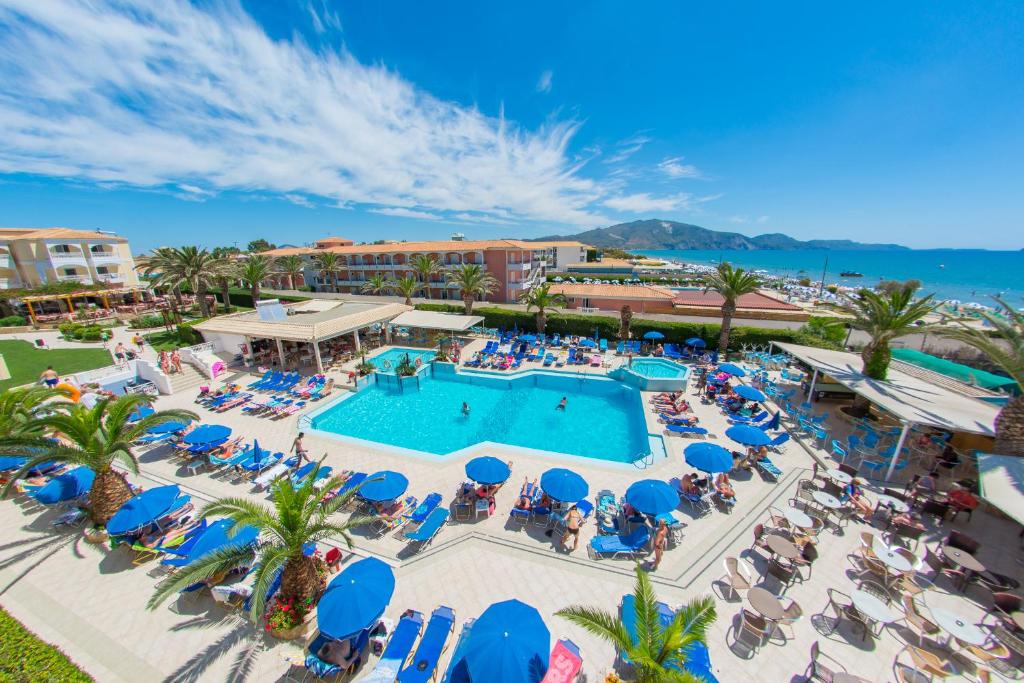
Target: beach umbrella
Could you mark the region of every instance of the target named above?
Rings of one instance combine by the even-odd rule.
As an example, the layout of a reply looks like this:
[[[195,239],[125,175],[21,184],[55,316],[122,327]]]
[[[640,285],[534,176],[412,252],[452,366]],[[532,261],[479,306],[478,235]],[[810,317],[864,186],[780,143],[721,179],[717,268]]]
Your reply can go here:
[[[780,429],[780,413],[776,412],[768,422],[761,427],[762,431],[775,430]]]
[[[758,447],[768,445],[771,441],[764,431],[750,425],[734,425],[726,430],[726,436],[736,442],[746,446]]]
[[[540,487],[548,496],[557,501],[564,502],[575,502],[585,498],[589,491],[588,483],[578,474],[569,470],[561,468],[553,468],[542,474],[540,481]]]
[[[589,339],[584,339],[579,342],[579,346],[588,348],[592,348],[598,345],[594,341],[588,338]]]
[[[505,482],[510,477],[510,469],[508,464],[497,458],[489,456],[482,456],[473,459],[466,463],[465,470],[467,477],[473,481],[485,485],[492,485]]]
[[[185,423],[172,421],[173,422],[167,422],[156,425],[147,430],[147,434],[161,434],[177,432],[186,428],[189,424]]]
[[[738,377],[744,377],[746,373],[743,369],[738,366],[731,363],[722,363],[718,365],[717,371],[726,373]]]
[[[550,633],[539,612],[533,607],[517,600],[510,600],[493,604],[475,621],[466,644],[465,666],[471,680],[492,683],[515,683],[541,680],[546,672],[550,647]]]
[[[708,345],[706,343],[703,339],[696,337],[691,337],[685,341],[687,346],[698,348],[704,348]]]
[[[179,489],[177,485],[169,485],[150,489],[129,499],[113,516],[107,524],[107,533],[112,536],[118,536],[152,523],[169,511],[179,496]]]
[[[645,514],[655,516],[666,513],[676,508],[679,503],[679,494],[673,487],[664,481],[652,479],[645,479],[633,483],[627,490],[625,496],[627,502],[635,509]]]
[[[360,489],[358,495],[371,502],[385,502],[394,500],[404,494],[408,487],[408,479],[400,473],[385,470],[369,475]]]
[[[53,478],[43,486],[33,496],[39,502],[45,504],[53,504],[76,499],[84,495],[91,489],[95,476],[94,471],[87,467],[79,467],[71,471]]]
[[[128,418],[130,422],[135,422],[155,413],[155,410],[149,406],[140,406],[137,410],[131,413]]]
[[[733,390],[736,394],[745,399],[758,402],[762,402],[766,400],[766,396],[762,392],[755,388],[747,385],[739,385]]]
[[[223,440],[230,436],[232,431],[229,427],[221,425],[201,425],[184,436],[183,441],[189,444],[205,444]]]
[[[536,337],[535,335],[531,335],[527,334],[529,335],[522,335],[517,338],[521,341],[528,342],[532,342],[536,341]]]
[[[320,631],[329,638],[343,640],[375,624],[389,604],[395,589],[395,576],[390,566],[376,558],[370,557],[351,564],[332,580],[317,605],[317,624]]]
[[[665,338],[665,335],[657,331],[653,330],[648,332],[643,335],[643,339],[652,340],[660,340]]]
[[[698,470],[706,472],[727,472],[733,468],[733,458],[731,452],[720,445],[708,442],[701,442],[689,445],[684,451],[686,463]]]
[[[245,526],[238,529],[236,533],[232,532],[235,522],[229,519],[221,519],[208,526],[182,556],[165,559],[160,563],[169,566],[186,566],[207,555],[224,549],[245,547],[255,542],[259,534],[259,529],[252,526]]]
[[[5,471],[13,471],[21,468],[28,461],[28,457],[4,456],[0,456],[0,472]]]

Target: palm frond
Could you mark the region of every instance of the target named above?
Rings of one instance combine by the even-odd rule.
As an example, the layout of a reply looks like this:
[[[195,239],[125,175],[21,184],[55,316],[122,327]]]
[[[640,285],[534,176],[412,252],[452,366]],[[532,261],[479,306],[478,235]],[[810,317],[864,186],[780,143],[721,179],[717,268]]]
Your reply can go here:
[[[598,609],[585,606],[571,606],[555,612],[555,614],[579,626],[588,632],[613,644],[620,651],[626,651],[633,647],[632,641],[623,623],[614,615]]]
[[[222,548],[200,558],[160,581],[146,605],[147,609],[154,610],[168,598],[189,586],[228,572],[242,566],[251,566],[256,556],[253,546],[243,547],[235,546]]]

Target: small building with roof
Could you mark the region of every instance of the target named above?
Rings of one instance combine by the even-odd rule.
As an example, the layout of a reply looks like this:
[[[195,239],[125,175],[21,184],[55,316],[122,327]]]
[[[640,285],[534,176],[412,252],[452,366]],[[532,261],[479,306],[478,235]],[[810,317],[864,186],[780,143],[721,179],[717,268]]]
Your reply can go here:
[[[605,310],[618,310],[625,305],[629,305],[634,312],[649,313],[674,313],[673,303],[676,293],[670,288],[654,285],[566,283],[552,284],[550,291],[564,295],[568,302],[568,308],[586,311]]]

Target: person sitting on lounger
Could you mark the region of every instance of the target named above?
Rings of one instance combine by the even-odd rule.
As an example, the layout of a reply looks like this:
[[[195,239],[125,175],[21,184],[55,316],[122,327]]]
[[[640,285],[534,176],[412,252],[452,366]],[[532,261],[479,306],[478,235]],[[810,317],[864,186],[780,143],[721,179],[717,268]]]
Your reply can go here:
[[[700,495],[700,491],[694,483],[692,474],[685,474],[680,481],[680,489],[684,494],[693,495]]]
[[[727,473],[723,472],[717,476],[715,483],[715,488],[719,496],[727,500],[731,500],[735,499],[735,493]]]
[[[536,491],[537,487],[537,479],[531,484],[526,477],[523,482],[515,507],[522,510],[529,510],[532,506],[532,492]]]
[[[342,641],[332,640],[327,641],[320,649],[317,653],[317,657],[325,662],[339,666],[342,670],[346,670],[350,666],[359,658],[359,653],[353,650],[350,638]]]

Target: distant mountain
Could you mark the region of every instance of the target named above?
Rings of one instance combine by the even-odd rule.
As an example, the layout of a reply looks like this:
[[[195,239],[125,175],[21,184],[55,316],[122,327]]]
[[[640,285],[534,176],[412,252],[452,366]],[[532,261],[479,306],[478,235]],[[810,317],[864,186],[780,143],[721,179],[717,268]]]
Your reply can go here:
[[[712,250],[792,250],[811,249],[836,250],[903,250],[908,248],[900,245],[859,243],[849,240],[817,240],[801,241],[780,233],[766,234],[750,237],[738,233],[717,231],[690,224],[653,219],[635,221],[587,231],[571,235],[552,236],[537,238],[531,241],[573,239],[597,247],[612,247],[628,250],[685,250],[689,249]]]

